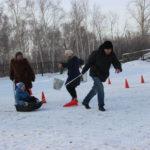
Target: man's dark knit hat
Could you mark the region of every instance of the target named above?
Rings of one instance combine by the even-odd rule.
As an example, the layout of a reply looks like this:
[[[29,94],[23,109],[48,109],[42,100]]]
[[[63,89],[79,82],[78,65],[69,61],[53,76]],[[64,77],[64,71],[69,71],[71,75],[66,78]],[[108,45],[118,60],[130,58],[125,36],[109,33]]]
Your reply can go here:
[[[16,53],[15,56],[17,59],[17,56],[22,55],[23,57],[23,53],[19,51],[19,52]]]
[[[105,41],[103,44],[103,48],[106,49],[112,49],[113,51],[113,45],[111,41]]]

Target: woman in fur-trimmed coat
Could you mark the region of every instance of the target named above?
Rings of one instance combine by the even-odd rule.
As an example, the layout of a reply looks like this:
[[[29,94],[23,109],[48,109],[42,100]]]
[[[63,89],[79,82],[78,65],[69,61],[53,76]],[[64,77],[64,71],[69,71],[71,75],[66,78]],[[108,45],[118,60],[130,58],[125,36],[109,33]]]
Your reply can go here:
[[[76,90],[77,86],[81,85],[80,84],[81,76],[80,76],[81,74],[79,68],[80,70],[80,68],[84,63],[85,62],[81,59],[80,59],[76,56],[74,54],[72,50],[66,50],[64,55],[67,60],[67,62],[65,63],[61,63],[59,64],[59,68],[67,68],[68,70],[68,77],[66,83],[66,88],[67,90],[70,94],[72,98],[70,102],[64,105],[64,107],[69,107],[76,106],[78,105],[77,94]],[[70,81],[75,80],[72,82]]]
[[[16,57],[12,59],[10,65],[10,79],[15,82],[15,84],[19,82],[23,82],[24,83],[26,88],[29,93],[30,93],[29,91],[32,87],[32,81],[36,80],[35,79],[35,75],[34,72],[29,63],[27,59],[22,56],[24,55],[20,52],[17,52],[15,56]]]

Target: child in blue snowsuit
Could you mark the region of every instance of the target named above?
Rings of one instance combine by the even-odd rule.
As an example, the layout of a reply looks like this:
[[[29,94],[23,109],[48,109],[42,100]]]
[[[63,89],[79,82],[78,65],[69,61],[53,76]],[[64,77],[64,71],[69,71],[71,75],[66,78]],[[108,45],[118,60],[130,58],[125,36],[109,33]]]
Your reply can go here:
[[[41,102],[36,98],[32,96],[31,97],[27,91],[26,93],[25,84],[21,82],[20,82],[16,84],[15,95],[15,99],[16,103],[15,106],[17,111],[25,112],[28,111],[33,111],[40,108],[42,106],[42,102]]]

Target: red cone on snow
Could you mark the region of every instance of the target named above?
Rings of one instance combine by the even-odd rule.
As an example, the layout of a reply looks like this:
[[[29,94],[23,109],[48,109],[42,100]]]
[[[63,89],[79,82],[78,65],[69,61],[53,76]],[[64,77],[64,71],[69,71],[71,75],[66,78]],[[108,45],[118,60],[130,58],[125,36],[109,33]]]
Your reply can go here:
[[[130,88],[129,85],[127,78],[126,80],[125,78],[125,88]]]
[[[70,107],[77,106],[78,105],[78,101],[74,99],[73,99],[68,103],[67,103],[62,107]]]
[[[46,100],[44,92],[42,92],[41,99],[42,99],[42,103],[46,103]]]
[[[111,85],[112,84],[110,78],[108,80],[108,84]]]
[[[143,75],[141,77],[141,83],[144,84],[145,83]]]

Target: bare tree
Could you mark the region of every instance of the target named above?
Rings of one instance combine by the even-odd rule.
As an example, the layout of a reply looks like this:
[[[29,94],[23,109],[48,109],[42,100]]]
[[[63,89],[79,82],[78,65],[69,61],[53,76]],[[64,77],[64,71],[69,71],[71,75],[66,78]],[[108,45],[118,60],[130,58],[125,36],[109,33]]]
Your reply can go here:
[[[135,1],[131,1],[128,6],[128,9],[132,17],[134,18],[138,25],[140,32],[140,34],[143,38],[143,36],[147,35],[150,29],[150,0],[133,0]]]
[[[28,53],[30,46],[29,41],[30,41],[29,37],[30,30],[28,22],[30,18],[30,12],[28,10],[28,5],[26,5],[26,1],[20,0],[7,0],[7,2],[6,3],[8,8],[10,20],[11,20],[12,28],[11,37],[13,37],[12,40],[15,43],[12,51],[18,50],[23,51]]]
[[[85,8],[85,5],[86,1],[82,0],[72,0],[71,6],[72,5],[71,13],[72,23],[75,37],[76,49],[78,57],[80,54],[80,50],[81,48],[82,55],[83,57],[84,50],[81,35],[82,37],[81,32],[81,27],[83,26],[83,22],[86,17],[87,14],[86,13],[83,8]]]
[[[119,18],[117,14],[113,12],[110,11],[108,16],[107,21],[109,25],[110,31],[111,39],[114,40],[114,36],[116,35],[117,26]]]
[[[52,37],[52,58],[51,56],[52,60],[52,62],[53,72],[55,68],[56,52],[57,49],[59,44],[59,40],[57,38],[58,33],[59,35],[58,31],[63,18],[64,18],[64,10],[62,9],[61,2],[60,0],[55,0],[55,3],[53,3],[52,12],[51,10],[52,16],[52,28],[53,32]]]
[[[9,61],[9,56],[10,48],[9,44],[10,28],[11,28],[10,25],[8,16],[4,14],[3,10],[4,9],[0,8],[0,64],[8,63],[7,62],[8,59]]]
[[[101,44],[103,42],[104,34],[104,32],[106,28],[106,23],[107,25],[106,21],[106,17],[101,10],[99,6],[94,6],[93,8],[92,15],[92,19],[93,29],[98,38]]]

